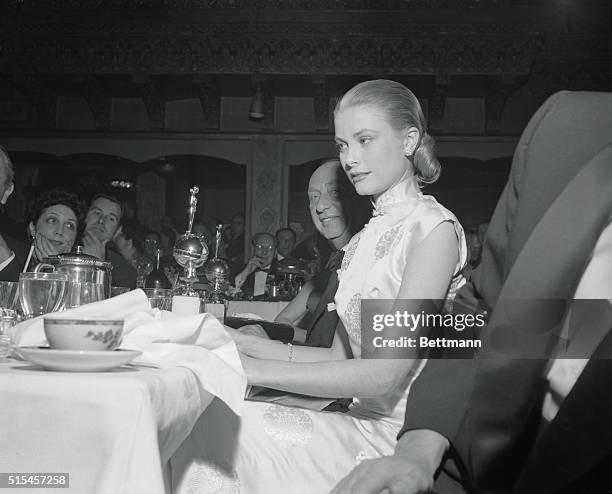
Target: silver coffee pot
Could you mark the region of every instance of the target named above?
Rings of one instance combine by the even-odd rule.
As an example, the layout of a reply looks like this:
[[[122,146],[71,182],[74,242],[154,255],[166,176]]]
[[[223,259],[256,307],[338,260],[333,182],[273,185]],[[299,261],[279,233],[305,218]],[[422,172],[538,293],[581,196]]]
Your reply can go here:
[[[53,266],[57,272],[68,274],[68,281],[79,283],[95,283],[102,284],[104,288],[104,298],[110,298],[111,282],[112,278],[111,274],[112,268],[112,262],[102,261],[95,257],[82,252],[82,246],[78,246],[75,253],[60,254],[55,256],[51,256],[43,259],[43,263]]]

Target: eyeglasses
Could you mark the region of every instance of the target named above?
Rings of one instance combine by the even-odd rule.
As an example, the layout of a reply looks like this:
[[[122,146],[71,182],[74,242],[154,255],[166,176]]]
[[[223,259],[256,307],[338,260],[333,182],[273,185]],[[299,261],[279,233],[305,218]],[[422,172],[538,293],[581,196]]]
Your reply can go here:
[[[264,250],[268,250],[270,251],[274,249],[274,246],[272,245],[260,245],[256,244],[254,245],[255,249]]]
[[[150,244],[155,244],[155,245],[159,244],[159,241],[157,240],[151,239],[147,239],[146,238],[145,243]]]

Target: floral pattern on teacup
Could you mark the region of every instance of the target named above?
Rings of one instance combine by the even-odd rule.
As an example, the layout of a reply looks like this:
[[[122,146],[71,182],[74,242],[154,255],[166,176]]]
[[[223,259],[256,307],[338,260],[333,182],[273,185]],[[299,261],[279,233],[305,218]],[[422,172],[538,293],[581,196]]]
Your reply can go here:
[[[109,348],[115,348],[119,346],[121,342],[121,335],[122,331],[119,329],[114,330],[110,329],[104,331],[88,331],[85,336],[94,340],[95,341],[100,341],[104,344]]]

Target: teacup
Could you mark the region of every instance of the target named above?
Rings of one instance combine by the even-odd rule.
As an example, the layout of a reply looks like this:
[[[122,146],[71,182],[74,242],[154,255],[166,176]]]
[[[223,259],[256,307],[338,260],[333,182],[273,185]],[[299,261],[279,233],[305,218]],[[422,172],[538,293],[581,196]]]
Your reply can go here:
[[[112,319],[107,316],[71,317],[62,317],[61,313],[44,316],[44,331],[51,348],[66,350],[97,351],[114,350],[120,345],[122,338],[124,321],[120,319]]]

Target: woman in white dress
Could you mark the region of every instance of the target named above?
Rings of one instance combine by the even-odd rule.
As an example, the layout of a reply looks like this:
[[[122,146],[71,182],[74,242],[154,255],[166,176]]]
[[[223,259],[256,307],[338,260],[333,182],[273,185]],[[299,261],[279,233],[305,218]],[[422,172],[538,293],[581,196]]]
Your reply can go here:
[[[250,384],[317,397],[354,398],[349,413],[320,412],[261,402],[245,402],[243,417],[238,418],[216,401],[202,416],[191,435],[172,460],[172,475],[175,492],[326,493],[358,463],[366,458],[392,454],[403,417],[409,387],[420,366],[415,359],[361,359],[361,301],[365,299],[445,299],[459,283],[466,258],[465,237],[457,219],[432,197],[421,194],[420,187],[438,179],[440,168],[418,99],[404,86],[394,81],[376,80],[359,84],[345,94],[335,109],[335,137],[342,166],[359,194],[371,196],[375,207],[373,218],[344,248],[346,252],[339,274],[339,286],[335,300],[336,309],[346,331],[337,331],[331,349],[289,346],[276,343],[272,350],[254,352],[253,335],[234,334]]]

